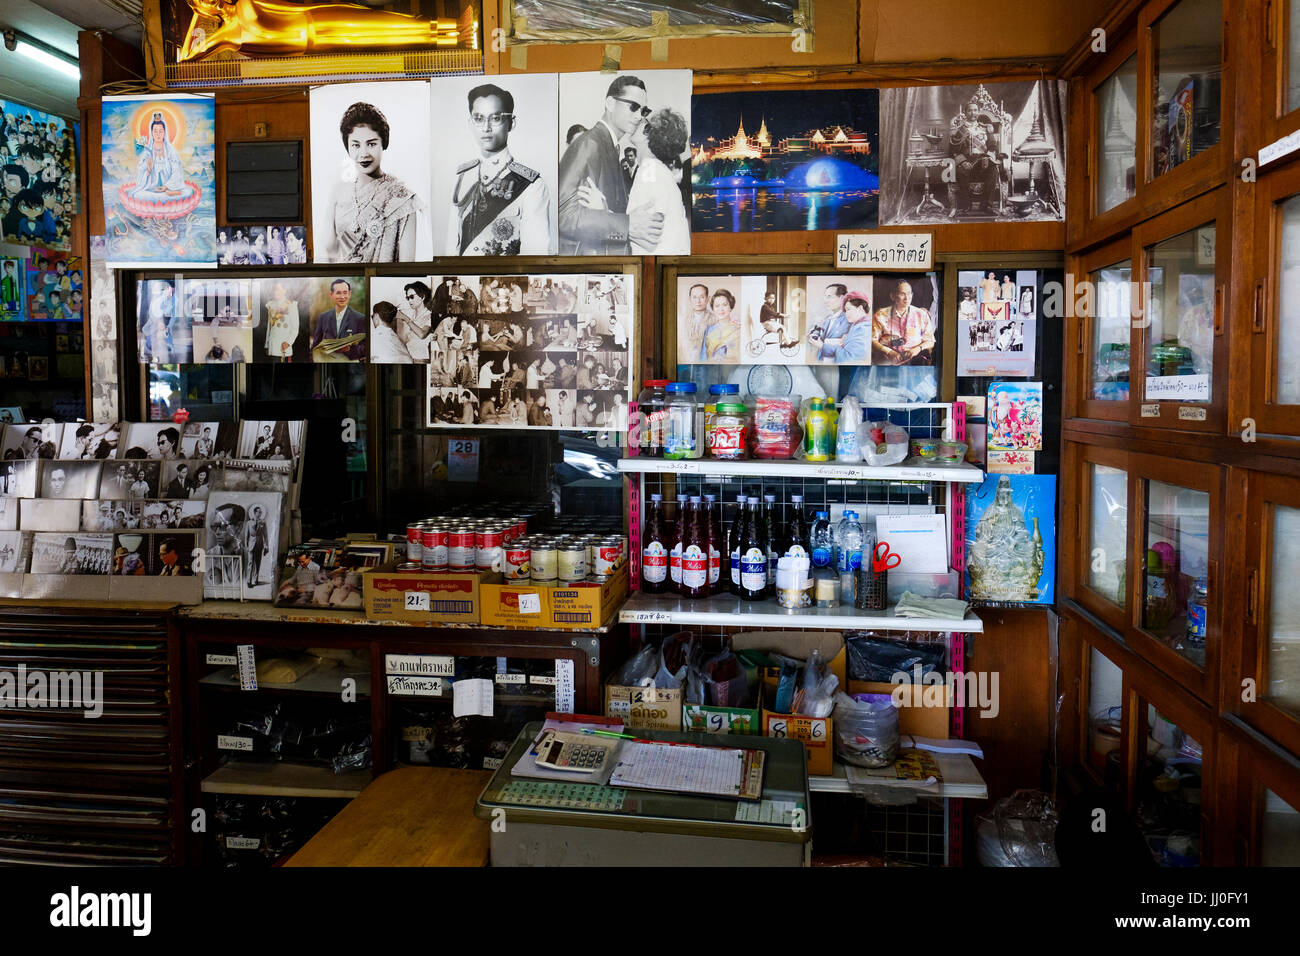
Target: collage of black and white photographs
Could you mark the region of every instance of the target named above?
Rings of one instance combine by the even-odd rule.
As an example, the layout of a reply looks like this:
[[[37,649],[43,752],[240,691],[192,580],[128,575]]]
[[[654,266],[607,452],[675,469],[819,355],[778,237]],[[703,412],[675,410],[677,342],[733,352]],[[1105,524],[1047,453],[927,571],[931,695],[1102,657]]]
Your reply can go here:
[[[315,87],[310,94],[313,255],[316,263],[395,263],[458,255],[684,255],[690,252],[691,71],[650,70],[633,72],[442,77],[427,81],[353,83]]]
[[[303,363],[362,362],[367,356],[363,277],[352,275],[316,277],[220,278],[177,275],[173,278],[140,280],[137,286],[137,344],[141,362],[209,364],[264,362]]]
[[[939,337],[940,289],[936,273],[872,274],[679,276],[677,282],[677,363],[684,365],[740,365],[933,366]]]
[[[371,284],[372,362],[388,356],[394,362],[427,364],[428,425],[477,425],[563,429],[612,428],[619,410],[628,400],[632,355],[633,276],[621,274],[498,275],[494,276],[376,277]]]
[[[958,272],[957,308],[958,376],[976,376],[1030,377],[1034,375],[1035,365],[1040,274],[1035,270],[989,268],[981,270],[963,270]]]

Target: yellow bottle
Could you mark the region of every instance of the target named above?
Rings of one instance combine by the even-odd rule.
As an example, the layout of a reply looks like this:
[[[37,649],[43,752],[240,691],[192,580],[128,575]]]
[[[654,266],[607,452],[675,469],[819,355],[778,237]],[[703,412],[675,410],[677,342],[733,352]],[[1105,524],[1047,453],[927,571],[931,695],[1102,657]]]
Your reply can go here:
[[[824,409],[821,400],[812,400],[805,422],[805,434],[804,439],[805,459],[809,461],[825,462],[830,460],[833,441],[829,413]]]

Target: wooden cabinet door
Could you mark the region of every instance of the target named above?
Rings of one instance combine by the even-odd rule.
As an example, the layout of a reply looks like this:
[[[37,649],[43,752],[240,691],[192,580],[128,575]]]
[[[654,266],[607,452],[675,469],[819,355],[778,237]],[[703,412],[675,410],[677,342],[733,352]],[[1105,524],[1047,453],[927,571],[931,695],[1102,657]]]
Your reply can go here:
[[[1075,501],[1073,513],[1064,515],[1067,532],[1063,537],[1062,569],[1068,577],[1063,580],[1068,595],[1119,633],[1124,632],[1130,589],[1130,581],[1134,568],[1130,553],[1130,517],[1134,511],[1133,501],[1134,485],[1126,452],[1097,446],[1070,443],[1069,461],[1071,492],[1066,500]]]
[[[1074,417],[1126,422],[1131,417],[1132,341],[1132,317],[1137,305],[1133,302],[1134,286],[1131,237],[1124,236],[1073,260],[1073,268],[1078,271],[1067,278],[1065,293],[1073,334],[1074,353],[1072,374],[1067,376],[1066,406],[1074,409]]]
[[[1300,162],[1293,162],[1260,179],[1256,187],[1255,283],[1250,320],[1250,363],[1249,412],[1260,434],[1300,435]]]
[[[1300,0],[1265,0],[1263,16],[1263,54],[1260,58],[1261,77],[1260,82],[1261,115],[1260,119],[1261,147],[1300,129]]]

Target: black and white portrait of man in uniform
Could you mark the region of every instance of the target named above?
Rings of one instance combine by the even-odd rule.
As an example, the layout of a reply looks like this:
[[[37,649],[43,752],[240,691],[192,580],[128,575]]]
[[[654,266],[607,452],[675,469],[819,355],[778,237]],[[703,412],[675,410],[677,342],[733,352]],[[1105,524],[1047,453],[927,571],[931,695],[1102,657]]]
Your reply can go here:
[[[444,111],[442,119],[435,115],[435,128],[467,131],[475,155],[450,150],[448,164],[436,178],[447,184],[437,190],[448,198],[445,208],[437,211],[446,216],[442,254],[447,255],[544,255],[558,252],[555,206],[556,147],[545,139],[554,122],[555,100],[539,111],[536,92],[522,83],[468,83],[474,77],[459,85],[464,95],[435,97],[434,112]],[[553,77],[540,77],[540,83],[555,82]]]

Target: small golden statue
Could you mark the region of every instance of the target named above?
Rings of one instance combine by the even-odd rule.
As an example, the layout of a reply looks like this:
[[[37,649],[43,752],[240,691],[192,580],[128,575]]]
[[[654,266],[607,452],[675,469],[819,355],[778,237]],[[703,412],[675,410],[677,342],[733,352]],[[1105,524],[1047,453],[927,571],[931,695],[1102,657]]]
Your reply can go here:
[[[177,62],[200,59],[221,51],[235,51],[246,55],[281,56],[321,53],[375,51],[432,46],[463,46],[476,49],[473,8],[468,6],[459,21],[448,19],[429,20],[349,3],[298,4],[284,0],[187,0],[193,13]],[[219,25],[210,31],[200,25],[202,20],[216,20]]]

